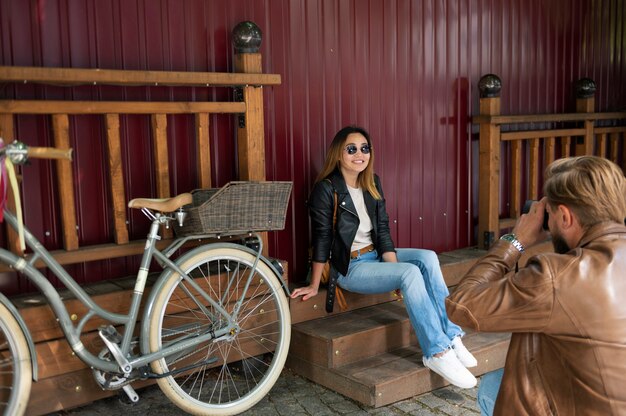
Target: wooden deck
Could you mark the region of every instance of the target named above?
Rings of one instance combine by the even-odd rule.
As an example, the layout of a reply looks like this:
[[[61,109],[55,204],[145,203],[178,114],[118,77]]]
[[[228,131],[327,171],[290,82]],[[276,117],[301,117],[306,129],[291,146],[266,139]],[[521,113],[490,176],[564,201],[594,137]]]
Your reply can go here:
[[[290,304],[293,323],[292,341],[287,366],[299,374],[355,400],[377,407],[444,386],[444,381],[421,366],[421,354],[402,302],[393,293],[365,296],[346,292],[348,311],[326,313],[324,307],[325,291],[322,290],[316,297],[308,301],[292,300]],[[34,382],[27,414],[39,415],[79,406],[118,393],[100,389],[93,379],[91,370],[73,354],[50,308],[39,294],[12,298],[20,311],[36,343],[39,370],[38,381]],[[474,372],[480,374],[502,366],[508,343],[508,334],[485,334],[469,333],[465,343],[481,362]],[[112,311],[123,313],[128,310],[133,279],[123,279],[91,285],[86,290],[101,305]],[[446,281],[449,286],[454,286],[473,263],[486,252],[473,248],[469,248],[439,255]],[[104,347],[95,332],[102,322],[98,319],[91,319],[86,326],[83,342],[92,353],[99,351]],[[81,303],[67,294],[66,307],[79,320],[87,310]],[[521,263],[532,253],[549,248],[544,244],[528,251]],[[133,384],[136,389],[154,382],[145,381]],[[287,275],[289,266],[283,262]]]

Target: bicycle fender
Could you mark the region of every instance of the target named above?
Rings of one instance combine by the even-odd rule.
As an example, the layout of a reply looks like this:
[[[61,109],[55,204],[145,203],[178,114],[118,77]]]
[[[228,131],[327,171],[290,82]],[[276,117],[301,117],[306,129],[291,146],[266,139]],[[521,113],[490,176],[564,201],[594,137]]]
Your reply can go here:
[[[170,269],[166,269],[160,275],[150,291],[145,303],[141,326],[141,343],[140,347],[143,354],[149,353],[149,318],[153,310],[154,301],[158,293],[161,291],[164,284],[174,271]],[[284,290],[288,299],[290,296],[290,292],[288,287],[281,274],[271,262],[270,260],[263,256],[258,259],[269,267],[278,279]],[[231,243],[212,243],[210,248],[232,248],[244,251],[256,257],[257,252],[252,249],[242,245]],[[194,256],[199,252],[206,251],[207,245],[196,247],[196,248],[186,253],[182,256],[176,259],[175,264],[179,265],[189,258]]]
[[[32,375],[33,381],[38,381],[38,372],[36,352],[35,346],[31,335],[23,319],[19,313],[17,309],[13,304],[4,294],[0,293],[0,301],[11,313],[17,322],[25,337],[27,342],[30,354],[31,359],[32,371]]]

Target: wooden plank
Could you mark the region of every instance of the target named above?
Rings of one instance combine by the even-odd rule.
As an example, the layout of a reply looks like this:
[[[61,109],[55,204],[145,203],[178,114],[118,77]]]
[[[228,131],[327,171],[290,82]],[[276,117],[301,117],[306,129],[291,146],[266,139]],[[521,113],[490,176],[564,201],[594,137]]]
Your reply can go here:
[[[240,176],[242,180],[262,181],[266,179],[265,166],[265,150],[264,133],[263,102],[262,89],[254,87],[244,87],[244,98],[246,102],[247,109],[245,115],[245,127],[238,132],[238,156],[240,172]]]
[[[140,101],[136,102],[128,101],[61,101],[49,100],[45,101],[33,100],[0,100],[0,113],[21,114],[113,114],[148,114],[163,113],[171,114],[214,113],[243,113],[247,110],[245,104],[240,102],[146,102]]]
[[[114,237],[116,244],[125,244],[129,242],[127,223],[126,206],[126,200],[122,165],[119,114],[108,114],[105,116],[106,122],[108,152],[108,156],[110,191],[113,204]]]
[[[246,105],[245,118],[245,126],[238,128],[238,148],[239,172],[241,180],[255,180],[260,181],[265,180],[265,153],[264,130],[263,101],[262,88],[248,86],[243,88],[243,97]],[[247,73],[261,73],[262,69],[261,55],[257,53],[242,53],[235,56],[235,71]]]
[[[74,251],[56,250],[50,252],[59,264],[63,265],[79,263],[142,254],[145,246],[145,240],[140,240],[136,241],[132,241],[124,245],[120,245],[113,243],[85,246]],[[194,240],[186,243],[184,247],[194,247],[202,244],[206,244],[208,240]],[[158,249],[163,249],[173,242],[170,238],[156,242]],[[0,264],[0,272],[8,272],[14,270],[3,264]],[[37,268],[46,266],[40,259],[34,263]],[[33,255],[27,254],[24,258],[30,259]]]
[[[314,297],[303,302],[301,298],[295,299],[289,299],[290,308],[292,320],[292,324],[335,314],[343,313],[346,311],[341,311],[335,302],[333,313],[329,314],[325,311],[326,287],[320,287],[318,294]],[[365,307],[386,302],[394,301],[399,298],[392,292],[375,295],[361,295],[351,292],[343,291],[346,298],[347,306],[347,311]]]
[[[167,116],[164,114],[153,114],[151,117],[151,123],[153,143],[156,182],[157,194],[157,198],[167,198],[171,196],[169,174],[169,163],[167,137]],[[166,228],[164,224],[161,228],[161,235],[165,238],[171,238],[173,234],[172,228]]]
[[[594,120],[603,120],[626,119],[626,112],[610,112],[592,113],[569,113],[549,114],[527,115],[491,115],[483,114],[472,117],[472,124],[494,124],[499,125],[503,124],[540,123]]]
[[[64,336],[55,314],[42,295],[15,298],[14,302],[18,308],[36,343],[62,338]],[[125,287],[120,287],[114,280],[105,286],[101,286],[100,293],[90,293],[94,301],[108,311],[124,315],[128,313],[134,289],[135,280],[129,278]],[[78,299],[74,298],[70,291],[63,291],[61,295],[69,315],[75,322],[80,320],[88,313],[88,308]],[[215,287],[224,288],[228,286],[226,277],[222,275],[220,281],[216,275],[209,278],[204,277],[196,279],[196,283],[208,293],[215,293]],[[246,297],[261,297],[269,291],[267,285],[260,285],[257,280],[250,284]],[[100,325],[108,323],[104,319],[94,316],[83,326],[83,333],[96,330]],[[196,307],[186,294],[180,291],[176,294],[179,306],[188,301],[190,307]],[[147,294],[158,277],[160,273],[151,273],[149,277],[147,287],[142,302],[147,298]],[[247,274],[233,285],[241,293],[247,281]],[[249,317],[245,327],[254,323],[256,318]],[[247,302],[245,309],[253,306],[254,302]],[[188,308],[182,312],[189,312]]]
[[[243,90],[243,97],[246,108],[244,116],[244,126],[239,126],[237,131],[239,176],[241,180],[264,181],[266,177],[265,168],[265,151],[264,128],[263,102],[262,87],[245,86]],[[248,73],[262,73],[262,58],[260,53],[237,53],[235,57],[235,72]],[[263,242],[263,254],[268,256],[268,242],[267,233],[261,233],[261,238]]]
[[[488,248],[494,240],[498,238],[499,234],[498,224],[499,206],[500,155],[500,126],[493,124],[480,124],[479,156],[479,219],[478,244],[480,248]],[[480,98],[480,114],[500,114],[500,97]]]
[[[33,338],[34,342],[38,343],[51,340],[59,339],[64,337],[63,333],[55,315],[49,305],[47,303],[37,306],[20,308],[20,312]],[[116,313],[126,313],[129,309],[132,293],[132,289],[122,290],[100,295],[94,297],[98,304],[110,311]],[[88,308],[81,303],[79,299],[70,299],[63,301],[67,309],[70,316],[75,315],[77,321],[81,319],[88,313]],[[94,331],[101,325],[106,324],[106,321],[99,317],[95,317],[88,321],[84,328],[84,332]]]
[[[509,211],[511,218],[516,218],[520,216],[521,196],[521,181],[522,145],[521,141],[517,140],[511,143],[511,166],[510,170],[511,178],[511,185],[510,198],[511,202]]]
[[[523,131],[503,132],[501,135],[501,141],[520,140],[527,140],[539,138],[558,137],[568,136],[585,135],[585,129],[579,128],[573,128],[571,129],[551,129],[541,130]]]
[[[571,155],[571,146],[572,138],[568,136],[566,136],[561,138],[561,147],[562,157],[567,157]]]
[[[616,132],[612,132],[611,134],[610,132],[610,160],[614,162],[614,163],[618,163],[619,154],[618,149],[619,149],[619,145],[620,133]]]
[[[198,153],[198,168],[199,184],[200,188],[212,188],[211,177],[211,154],[209,129],[210,125],[209,117],[209,113],[198,113],[195,117],[196,134]]]
[[[170,197],[169,168],[167,137],[167,118],[165,114],[153,114],[151,117],[151,124],[153,141],[154,157],[154,162],[156,170],[156,178],[157,198],[165,198]]]
[[[0,136],[4,141],[5,145],[15,140],[14,133],[14,124],[13,116],[10,114],[0,112]],[[5,227],[7,235],[7,249],[20,256],[24,254],[19,243],[17,232],[6,223],[5,222]],[[10,211],[14,213],[16,212],[15,198],[11,186],[7,186],[6,201],[6,208]]]
[[[593,121],[585,121],[585,131],[583,141],[582,143],[576,143],[575,151],[577,155],[593,155],[594,144],[594,140]]]
[[[139,85],[156,86],[160,85],[171,86],[230,86],[253,85],[281,85],[281,78],[280,74],[247,74],[208,72],[152,71],[66,68],[43,67],[0,66],[0,80],[24,83],[30,82],[60,84],[65,85],[98,85],[102,84],[111,85],[122,85],[135,86]]]
[[[69,251],[77,250],[79,245],[78,238],[75,206],[74,185],[71,161],[58,159],[56,162],[57,170],[57,183],[59,195],[62,225],[62,230],[64,241],[64,248]],[[69,118],[67,114],[57,114],[52,116],[55,147],[62,149],[70,149],[69,128]]]
[[[539,173],[539,139],[531,139],[529,147],[529,178],[528,176],[529,193],[530,199],[538,200]]]
[[[544,145],[544,158],[545,166],[547,166],[552,162],[555,160],[556,154],[556,137],[549,137],[545,140]]]
[[[626,132],[626,126],[615,126],[611,127],[597,127],[594,129],[596,133],[596,134],[600,134],[604,133],[608,134],[615,133],[622,133]]]
[[[594,146],[594,123],[593,119],[585,119],[584,124],[584,131],[582,144],[577,141],[575,148],[575,155],[592,155]],[[576,110],[578,113],[589,114],[593,114],[595,103],[595,97],[590,97],[586,98],[576,98]]]
[[[609,158],[609,156],[607,152],[608,146],[607,134],[606,133],[602,133],[598,135],[598,156],[604,157],[605,158]]]
[[[517,220],[517,218],[500,218],[499,221],[499,228],[500,230],[513,228]]]

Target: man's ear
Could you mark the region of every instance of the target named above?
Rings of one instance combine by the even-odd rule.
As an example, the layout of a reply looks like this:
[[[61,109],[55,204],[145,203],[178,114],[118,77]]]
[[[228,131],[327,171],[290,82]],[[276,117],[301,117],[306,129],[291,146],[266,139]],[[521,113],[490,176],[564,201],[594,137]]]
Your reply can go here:
[[[557,217],[559,222],[562,229],[566,230],[577,224],[577,220],[574,213],[571,209],[564,205],[558,205],[557,210]]]

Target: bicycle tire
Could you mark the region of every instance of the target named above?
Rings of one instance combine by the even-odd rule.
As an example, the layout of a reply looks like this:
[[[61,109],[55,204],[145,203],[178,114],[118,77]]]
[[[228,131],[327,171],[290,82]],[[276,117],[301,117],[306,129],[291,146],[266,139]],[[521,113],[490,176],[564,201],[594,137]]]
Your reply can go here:
[[[229,415],[238,414],[254,406],[270,391],[282,371],[288,352],[291,334],[291,321],[287,298],[279,280],[271,269],[260,260],[253,281],[239,312],[237,322],[241,331],[231,335],[230,339],[198,345],[173,357],[167,357],[151,363],[152,371],[160,374],[200,363],[206,363],[180,374],[157,379],[161,389],[174,404],[189,413],[199,415]],[[208,302],[199,298],[197,293],[184,293],[190,286],[175,272],[163,286],[156,298],[149,319],[149,340],[151,351],[156,351],[168,343],[218,329],[225,322]],[[180,268],[199,283],[208,294],[230,313],[255,260],[255,255],[234,247],[216,247],[201,251],[183,262]],[[201,311],[192,302],[190,295],[207,307],[207,311]],[[225,284],[232,279],[232,285]]]
[[[24,414],[28,403],[32,382],[32,370],[30,352],[25,336],[17,321],[5,305],[0,304],[0,407],[2,414],[11,416]]]

